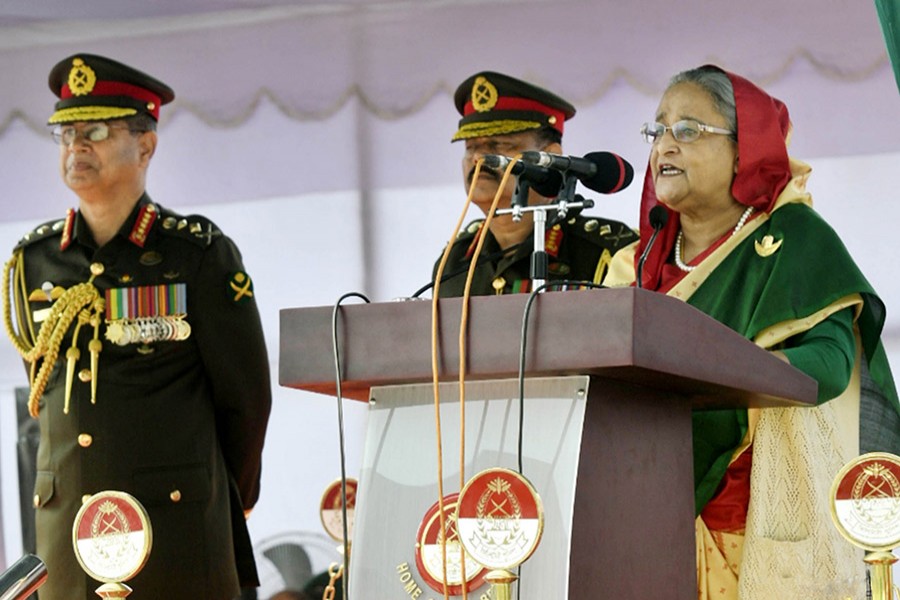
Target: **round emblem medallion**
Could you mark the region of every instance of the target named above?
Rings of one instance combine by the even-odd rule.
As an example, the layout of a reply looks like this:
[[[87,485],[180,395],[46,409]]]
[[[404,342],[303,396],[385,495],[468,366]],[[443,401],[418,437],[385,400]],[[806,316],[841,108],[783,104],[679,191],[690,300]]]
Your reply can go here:
[[[442,593],[445,579],[449,595],[457,596],[462,595],[463,577],[462,555],[464,551],[460,542],[454,517],[457,509],[458,493],[444,496],[443,503],[445,534],[441,534],[440,503],[435,502],[426,512],[419,527],[416,539],[416,564],[421,577],[435,591]],[[465,570],[466,592],[472,592],[484,584],[485,569],[465,552]],[[444,577],[442,541],[446,539],[447,578]]]
[[[529,558],[539,543],[543,528],[543,507],[539,496],[527,479],[514,471],[503,468],[492,468],[481,472],[470,479],[460,494],[457,526],[460,539],[473,558],[489,569],[512,569]]]
[[[105,491],[89,497],[77,513],[73,527],[73,544],[76,557],[85,572],[98,581],[109,583],[119,583],[131,579],[142,569],[149,555],[152,544],[152,531],[146,510],[134,497],[123,492]]]
[[[328,486],[322,496],[320,503],[320,515],[323,526],[327,533],[335,540],[340,542],[344,541],[342,489],[340,478]],[[358,485],[357,479],[349,478],[346,481],[346,492],[347,498],[346,507],[348,536],[352,539],[352,533]]]
[[[900,457],[886,453],[869,453],[852,460],[843,467],[836,477],[831,489],[832,516],[838,530],[848,541],[861,548],[871,551],[888,551],[900,545]]]

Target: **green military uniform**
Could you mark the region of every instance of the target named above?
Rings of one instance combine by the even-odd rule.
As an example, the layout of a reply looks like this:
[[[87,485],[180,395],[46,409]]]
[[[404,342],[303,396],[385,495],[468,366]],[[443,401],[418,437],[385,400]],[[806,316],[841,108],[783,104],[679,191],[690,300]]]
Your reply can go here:
[[[548,281],[572,280],[597,283],[601,281],[613,254],[620,248],[637,240],[637,234],[623,223],[597,217],[577,216],[550,227],[546,230],[545,245],[548,256]],[[531,259],[533,247],[533,235],[506,253],[502,252],[493,235],[488,231],[472,281],[471,295],[482,295],[527,292],[531,292]],[[472,222],[453,244],[444,271],[438,294],[442,297],[455,297],[463,295],[467,273],[482,226],[483,220]],[[435,265],[435,274],[440,260]]]
[[[71,211],[67,219],[43,224],[23,239],[15,250],[14,290],[25,347],[33,347],[38,328],[53,321],[52,306],[69,301],[64,292],[90,280],[99,294],[80,311],[88,317],[72,340],[79,318],[63,331],[57,360],[46,373],[46,387],[38,404],[41,433],[34,497],[38,554],[47,564],[50,578],[40,591],[40,598],[94,598],[99,583],[88,578],[75,560],[70,531],[83,497],[104,490],[124,491],[136,497],[148,511],[153,533],[152,551],[144,569],[130,583],[135,599],[188,598],[229,599],[239,594],[239,586],[258,583],[243,511],[255,505],[259,492],[260,456],[271,401],[268,362],[251,281],[245,274],[237,247],[208,220],[198,216],[182,217],[155,204],[145,194],[116,236],[99,249],[79,213]],[[96,367],[91,364],[91,341],[101,340]],[[70,348],[78,350],[68,377]],[[102,310],[95,312],[96,299],[103,300]]]
[[[461,117],[452,141],[490,138],[501,148],[511,135],[527,132],[535,132],[535,151],[549,146],[550,140],[561,140],[565,122],[575,116],[576,108],[564,99],[538,86],[497,72],[484,71],[472,75],[460,84],[454,94],[454,104]],[[573,216],[546,228],[544,245],[548,260],[547,282],[566,280],[599,284],[613,255],[619,249],[637,240],[637,233],[621,222],[591,216]],[[533,231],[522,243],[502,251],[492,232],[488,230],[475,269],[470,294],[479,295],[530,292],[532,288]],[[467,272],[483,230],[483,220],[470,223],[453,243],[439,283],[438,296],[443,297],[463,296]],[[437,274],[439,260],[435,265],[432,280]],[[576,285],[563,284],[559,288],[580,287]],[[554,211],[549,211],[548,219],[554,217]]]
[[[262,449],[271,403],[269,365],[251,279],[244,271],[239,250],[211,221],[199,216],[182,217],[155,204],[145,193],[129,199],[92,183],[110,184],[102,168],[111,129],[128,129],[134,151],[146,152],[150,144],[138,145],[155,127],[161,106],[175,98],[171,87],[135,69],[104,57],[79,53],[60,62],[50,71],[49,87],[60,98],[48,122],[55,125],[66,177],[74,157],[81,157],[77,167],[89,174],[75,192],[102,207],[131,209],[117,233],[100,247],[81,211],[70,210],[65,218],[46,223],[24,237],[6,266],[4,319],[7,332],[28,365],[31,388],[29,411],[41,422],[34,496],[37,553],[48,566],[48,581],[39,591],[40,600],[92,599],[100,583],[87,577],[73,550],[72,525],[85,497],[108,490],[130,493],[147,509],[152,529],[152,547],[146,566],[129,582],[134,600],[185,599],[232,600],[242,587],[259,584],[244,513],[255,505],[259,494]],[[149,158],[119,157],[133,169],[131,183],[140,187]]]

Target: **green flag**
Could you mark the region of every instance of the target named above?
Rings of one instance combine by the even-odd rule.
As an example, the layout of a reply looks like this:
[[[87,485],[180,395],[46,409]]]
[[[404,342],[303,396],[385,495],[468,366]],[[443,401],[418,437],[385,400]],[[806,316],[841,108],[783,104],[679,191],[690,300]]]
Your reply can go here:
[[[887,49],[892,65],[897,84],[900,89],[900,2],[897,0],[875,0],[875,3],[886,44]]]

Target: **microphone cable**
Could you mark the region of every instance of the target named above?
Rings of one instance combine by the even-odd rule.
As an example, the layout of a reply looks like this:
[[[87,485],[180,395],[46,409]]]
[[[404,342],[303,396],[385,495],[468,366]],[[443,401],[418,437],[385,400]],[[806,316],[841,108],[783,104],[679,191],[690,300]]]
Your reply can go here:
[[[337,331],[338,325],[338,314],[340,306],[345,299],[356,297],[362,299],[366,304],[371,302],[364,294],[356,292],[349,292],[341,296],[334,305],[332,316],[332,342],[335,370],[336,396],[338,416],[340,467],[341,477],[341,503],[343,546],[343,571],[342,584],[343,598],[349,598],[349,555],[350,551],[349,530],[347,515],[347,486],[345,442],[342,390],[342,374],[340,350]]]
[[[502,258],[508,255],[512,254],[525,244],[525,242],[521,242],[504,249],[499,250],[483,256],[478,257],[477,262],[480,265],[493,260]],[[467,271],[469,268],[470,263],[467,262],[448,273],[442,274],[440,284]],[[432,280],[414,292],[409,298],[417,298],[422,294],[437,285],[436,281]]]
[[[532,239],[528,239],[503,249],[498,250],[486,255],[477,256],[477,264],[479,265],[514,254],[521,247],[527,245],[532,245]],[[581,213],[581,208],[570,209],[565,218],[556,213],[547,223],[547,227],[551,228],[564,220],[573,218]],[[448,273],[443,273],[439,281],[442,283],[467,271],[469,268],[470,263],[465,263]],[[418,298],[420,295],[436,286],[436,281],[432,280],[427,283],[411,294],[410,298]],[[585,199],[576,194],[576,200],[584,202]],[[454,240],[458,229],[454,231]],[[466,210],[468,210],[468,203]]]
[[[578,286],[583,289],[605,289],[605,286],[586,281],[570,280],[558,280],[547,282],[536,288],[530,293],[524,308],[520,335],[519,366],[517,379],[518,389],[519,413],[517,439],[517,450],[518,472],[524,476],[523,461],[523,436],[525,405],[524,401],[525,395],[524,387],[525,377],[525,368],[529,318],[534,301],[542,291],[558,286]],[[522,563],[517,568],[518,583],[516,587],[516,598],[520,600],[522,587],[521,583]]]
[[[542,291],[559,286],[577,286],[581,289],[606,289],[606,286],[591,282],[578,280],[556,280],[549,281],[534,289],[529,295],[524,308],[520,337],[519,360],[518,376],[519,412],[517,443],[518,472],[523,475],[523,438],[524,416],[524,401],[525,361],[527,346],[529,317],[534,301]]]
[[[442,256],[434,277],[435,283],[432,302],[432,380],[434,399],[438,455],[438,503],[441,531],[446,532],[446,517],[444,509],[442,440],[441,432],[437,333],[439,321],[438,308],[440,285],[444,269],[449,258],[449,254],[470,205],[484,160],[482,157],[476,164],[466,201],[459,219]],[[462,310],[459,335],[459,391],[460,413],[460,491],[465,485],[465,376],[466,354],[466,327],[468,320],[468,307],[474,271],[486,237],[483,232],[488,230],[515,163],[511,161],[505,170],[485,219],[473,254],[474,260],[470,261],[462,301]],[[441,536],[441,544],[443,572],[442,582],[445,600],[449,600],[447,577],[446,534]],[[467,600],[467,582],[465,568],[465,550],[460,546],[461,558],[461,584],[463,600]]]

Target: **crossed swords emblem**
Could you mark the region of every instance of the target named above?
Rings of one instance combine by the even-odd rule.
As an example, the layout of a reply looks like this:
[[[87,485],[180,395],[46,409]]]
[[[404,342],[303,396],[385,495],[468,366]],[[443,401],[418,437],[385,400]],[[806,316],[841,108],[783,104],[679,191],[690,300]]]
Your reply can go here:
[[[252,283],[250,278],[239,273],[231,280],[229,284],[232,290],[236,292],[236,293],[233,299],[236,302],[245,296],[249,299],[253,297],[253,292],[251,288]]]

